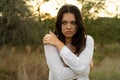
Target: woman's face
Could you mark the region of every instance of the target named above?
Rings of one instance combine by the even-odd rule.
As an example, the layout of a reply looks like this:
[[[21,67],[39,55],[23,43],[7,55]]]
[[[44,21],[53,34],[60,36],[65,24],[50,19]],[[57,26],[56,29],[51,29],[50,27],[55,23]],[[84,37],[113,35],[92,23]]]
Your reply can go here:
[[[72,38],[75,34],[77,32],[76,27],[77,27],[75,17],[72,13],[64,13],[63,16],[61,24],[61,27],[62,33],[65,37],[66,38]]]

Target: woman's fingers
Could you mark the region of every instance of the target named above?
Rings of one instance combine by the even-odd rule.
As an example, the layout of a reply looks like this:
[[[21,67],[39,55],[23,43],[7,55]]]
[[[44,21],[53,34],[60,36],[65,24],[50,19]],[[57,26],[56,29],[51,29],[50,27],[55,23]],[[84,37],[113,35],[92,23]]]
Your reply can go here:
[[[57,36],[52,32],[50,31],[49,33],[53,36]]]
[[[46,34],[43,39],[43,44],[47,44],[48,39],[50,35],[51,34]]]
[[[56,45],[56,43],[58,40],[57,36],[52,32],[50,30],[50,33],[45,35],[43,39],[43,44],[47,44]]]
[[[51,35],[49,34],[47,34],[43,37],[46,38],[47,38]]]
[[[94,66],[93,59],[90,64],[90,72],[93,68]]]

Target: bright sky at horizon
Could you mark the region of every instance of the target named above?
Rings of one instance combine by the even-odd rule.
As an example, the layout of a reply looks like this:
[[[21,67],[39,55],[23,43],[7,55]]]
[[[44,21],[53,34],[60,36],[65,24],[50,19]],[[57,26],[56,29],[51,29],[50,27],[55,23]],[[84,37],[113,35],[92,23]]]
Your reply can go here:
[[[72,4],[78,6],[81,10],[82,6],[77,0],[59,0],[55,2],[55,0],[50,0],[50,1],[43,3],[40,8],[42,9],[40,10],[44,13],[45,12],[46,13],[50,13],[52,17],[56,16],[57,13],[60,7],[64,4]]]
[[[59,9],[63,4],[71,4],[75,5],[80,9],[82,9],[82,5],[79,1],[75,0],[50,0],[46,2],[42,2],[42,0],[30,0],[32,1],[31,5],[34,5],[34,9],[36,9],[36,6],[37,2],[41,3],[40,8],[41,13],[48,13],[52,16],[50,17],[55,17],[56,16]],[[117,15],[119,12],[120,14],[120,3],[119,5],[120,1],[120,0],[106,0],[105,3],[106,11],[111,14],[106,14],[104,10],[102,10],[97,14],[101,17],[113,17]],[[91,9],[92,12],[94,12],[94,9]],[[118,11],[117,9],[118,7]]]

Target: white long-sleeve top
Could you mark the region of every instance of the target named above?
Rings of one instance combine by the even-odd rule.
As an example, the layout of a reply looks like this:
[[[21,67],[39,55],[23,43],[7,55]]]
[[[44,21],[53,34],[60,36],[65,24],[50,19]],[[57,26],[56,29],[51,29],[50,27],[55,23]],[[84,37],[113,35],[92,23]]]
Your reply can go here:
[[[63,47],[60,52],[58,52],[56,47],[51,45],[46,45],[44,46],[46,59],[47,60],[47,64],[49,69],[49,80],[71,80],[75,79],[80,80],[89,80],[90,64],[91,61],[93,56],[94,46],[94,41],[92,37],[88,35],[87,34],[86,41],[86,45],[85,49],[81,52],[79,56],[77,56],[66,46]],[[63,63],[63,61],[66,65],[70,66],[69,67],[65,67]]]

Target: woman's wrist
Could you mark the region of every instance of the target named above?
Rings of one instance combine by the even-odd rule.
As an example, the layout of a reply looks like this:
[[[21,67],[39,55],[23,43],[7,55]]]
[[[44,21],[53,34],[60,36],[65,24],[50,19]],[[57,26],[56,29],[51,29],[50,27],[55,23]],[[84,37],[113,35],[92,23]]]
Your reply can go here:
[[[64,46],[63,42],[59,41],[55,43],[57,44],[54,46],[58,49],[59,53]]]

